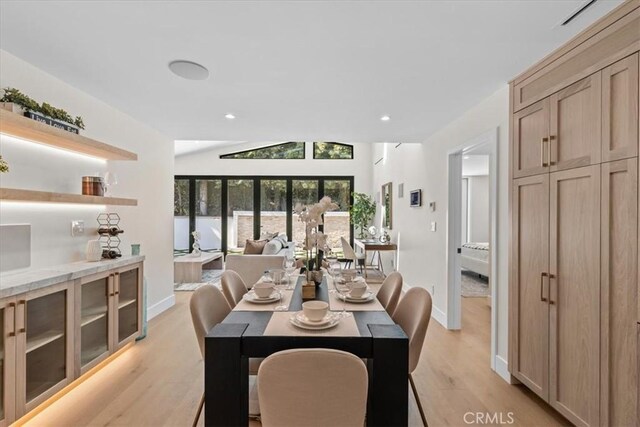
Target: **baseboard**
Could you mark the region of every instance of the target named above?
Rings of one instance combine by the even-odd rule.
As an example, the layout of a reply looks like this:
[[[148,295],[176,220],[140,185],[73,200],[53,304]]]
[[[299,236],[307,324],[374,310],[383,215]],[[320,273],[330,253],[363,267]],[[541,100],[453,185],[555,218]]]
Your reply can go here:
[[[447,318],[446,313],[442,311],[438,308],[434,306],[432,306],[432,310],[431,317],[434,319],[444,327],[447,328]]]
[[[508,369],[508,364],[506,360],[496,354],[495,359],[495,372],[507,382],[511,384],[511,375]]]
[[[175,294],[172,293],[171,295],[167,297],[155,304],[151,306],[147,307],[147,320],[150,320],[160,314],[164,311],[175,305]]]

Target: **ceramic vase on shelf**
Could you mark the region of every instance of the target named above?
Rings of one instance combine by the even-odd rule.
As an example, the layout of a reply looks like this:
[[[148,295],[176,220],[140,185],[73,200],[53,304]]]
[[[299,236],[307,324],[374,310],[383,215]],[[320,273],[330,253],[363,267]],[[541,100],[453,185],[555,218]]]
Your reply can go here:
[[[99,240],[91,240],[87,242],[86,251],[86,260],[92,262],[100,261],[102,258],[102,253],[103,251]]]

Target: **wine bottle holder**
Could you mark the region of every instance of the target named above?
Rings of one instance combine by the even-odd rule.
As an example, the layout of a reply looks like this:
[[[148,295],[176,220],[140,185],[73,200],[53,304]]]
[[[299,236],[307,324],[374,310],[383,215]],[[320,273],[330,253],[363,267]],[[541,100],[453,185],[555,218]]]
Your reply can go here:
[[[121,242],[119,235],[113,235],[106,233],[99,233],[99,239],[103,252],[103,258],[110,258],[104,254],[114,250],[118,255],[116,256],[121,256],[121,252],[119,247]],[[120,233],[124,231],[119,226],[120,218],[117,213],[100,213],[97,218],[97,221],[99,225],[98,229],[105,227],[108,229],[116,228]]]

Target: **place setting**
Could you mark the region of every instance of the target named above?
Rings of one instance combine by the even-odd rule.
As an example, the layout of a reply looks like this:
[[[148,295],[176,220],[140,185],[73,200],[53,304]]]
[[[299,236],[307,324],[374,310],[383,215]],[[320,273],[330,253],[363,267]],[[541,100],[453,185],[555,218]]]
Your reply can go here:
[[[331,271],[331,277],[327,279],[331,281],[329,293],[333,296],[330,300],[330,310],[337,310],[342,309],[343,316],[349,315],[347,309],[350,311],[380,311],[384,309],[377,299],[375,294],[371,289],[363,278],[353,273]]]
[[[282,279],[285,271],[280,270],[272,270],[265,273],[261,279],[248,292],[243,295],[242,300],[234,307],[233,311],[287,311],[290,303],[291,297],[293,292],[287,290],[288,286],[284,285]]]

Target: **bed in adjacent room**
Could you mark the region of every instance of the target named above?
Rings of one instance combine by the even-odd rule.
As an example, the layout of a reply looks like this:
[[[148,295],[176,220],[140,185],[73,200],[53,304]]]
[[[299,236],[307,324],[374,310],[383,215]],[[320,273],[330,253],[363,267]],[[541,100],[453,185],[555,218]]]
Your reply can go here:
[[[484,242],[469,242],[463,244],[461,250],[461,267],[474,272],[485,277],[489,277],[490,268],[489,263],[489,244]]]

